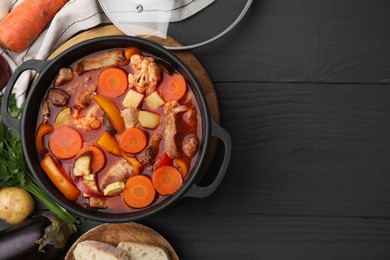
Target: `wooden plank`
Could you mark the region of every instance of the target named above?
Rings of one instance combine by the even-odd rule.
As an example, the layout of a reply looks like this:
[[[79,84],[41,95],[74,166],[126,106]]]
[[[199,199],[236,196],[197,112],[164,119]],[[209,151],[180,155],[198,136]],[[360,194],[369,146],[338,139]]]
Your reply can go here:
[[[174,242],[173,246],[181,259],[313,259],[388,259],[390,255],[389,244],[390,227],[388,221],[342,218],[295,217],[289,216],[268,216],[238,212],[233,212],[224,215],[214,214],[202,207],[202,212],[197,208],[179,207],[144,222],[151,226],[159,227],[159,232],[164,234],[167,239]],[[205,232],[197,232],[201,229]]]
[[[231,133],[233,142],[233,154],[229,169],[220,187],[211,197],[203,199],[185,199],[165,211],[139,221],[160,233],[170,242],[182,259],[214,258],[219,259],[257,259],[261,257],[268,259],[312,259],[316,255],[320,259],[388,259],[390,255],[389,243],[390,235],[389,217],[390,213],[389,199],[390,179],[389,170],[390,144],[389,129],[390,93],[385,85],[289,84],[237,83],[216,83],[221,110],[222,126]],[[87,221],[79,226],[79,231],[72,241],[99,222]],[[215,172],[212,166],[209,177]]]
[[[378,219],[323,217],[293,216],[287,216],[252,214],[243,213],[238,210],[225,214],[218,213],[218,207],[214,205],[208,200],[186,200],[172,208],[151,217],[138,221],[154,229],[166,238],[174,248],[180,259],[299,259],[357,259],[388,259],[390,255],[390,250],[388,246],[390,242],[390,225],[388,221]],[[94,222],[86,221],[82,227],[95,226]]]
[[[277,84],[250,83],[237,85],[232,84],[216,84],[220,101],[222,125],[232,135],[233,145],[232,159],[226,176],[217,192],[218,200],[218,208],[228,214],[234,204],[245,214],[309,215],[365,217],[381,217],[388,218],[390,214],[390,201],[388,194],[390,187],[390,123],[389,119],[390,103],[390,91],[386,91],[387,86],[379,85]]]
[[[157,214],[136,222],[146,225],[160,233],[173,247],[181,259],[257,259],[261,258],[270,259],[310,259],[314,256],[318,259],[388,259],[390,255],[390,250],[388,246],[390,242],[390,225],[388,219],[368,218],[337,217],[272,215],[243,212],[238,208],[227,213],[221,211],[213,197],[199,200],[191,199],[185,199],[173,207]],[[72,244],[82,234],[101,223],[88,220],[84,220],[82,225],[78,226],[78,234],[71,237],[69,244],[62,254],[63,257]],[[2,228],[6,226],[1,224]]]
[[[275,0],[269,1],[253,1],[251,9],[244,19],[233,32],[209,46],[194,50],[196,54],[206,66],[213,79],[217,81],[296,82],[374,83],[389,84],[390,78],[390,18],[388,14],[390,10],[390,1],[385,0],[367,1],[343,0],[314,1],[298,0],[293,1]]]

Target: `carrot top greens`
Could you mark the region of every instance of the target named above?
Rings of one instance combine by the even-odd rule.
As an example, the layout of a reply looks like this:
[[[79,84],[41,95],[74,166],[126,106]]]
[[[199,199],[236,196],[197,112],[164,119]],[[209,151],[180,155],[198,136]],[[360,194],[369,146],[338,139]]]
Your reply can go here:
[[[0,117],[0,188],[17,186],[25,189],[31,193],[34,197],[64,221],[70,224],[78,224],[79,222],[76,216],[75,216],[59,205],[49,197],[41,187],[28,169],[27,165],[24,158],[21,138],[4,124]],[[21,109],[16,106],[16,101],[14,93],[9,102],[9,109],[10,113],[13,117],[17,117],[20,115]],[[0,96],[0,105],[2,100]]]

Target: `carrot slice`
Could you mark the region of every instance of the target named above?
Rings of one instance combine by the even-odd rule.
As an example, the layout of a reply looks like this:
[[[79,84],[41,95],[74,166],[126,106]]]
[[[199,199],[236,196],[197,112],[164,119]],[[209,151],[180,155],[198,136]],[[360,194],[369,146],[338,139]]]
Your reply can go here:
[[[169,195],[174,193],[180,188],[183,183],[183,178],[179,170],[172,166],[162,166],[155,171],[152,178],[153,184],[156,190],[162,195]]]
[[[145,133],[141,130],[137,128],[133,127],[125,130],[121,136],[119,140],[119,146],[125,151],[129,153],[134,153],[132,154],[138,153],[144,149],[147,143],[147,137]]]
[[[60,159],[68,159],[73,157],[77,155],[81,148],[83,143],[82,137],[78,131],[70,127],[66,126],[61,126],[61,127],[54,129],[49,141],[49,148],[52,154],[56,157]]]
[[[106,96],[111,97],[118,97],[125,93],[128,87],[128,80],[126,72],[125,73],[122,69],[116,68],[110,68],[103,70],[99,76],[98,83],[98,87],[101,92]]]
[[[179,74],[177,73],[173,73],[173,74],[164,79],[159,88],[160,91],[165,101],[174,100],[180,100],[185,94],[187,90],[187,87],[185,79]]]
[[[105,165],[106,163],[106,158],[105,154],[102,150],[102,149],[94,145],[89,145],[84,147],[79,151],[78,155],[79,155],[87,151],[91,151],[92,153],[92,172],[95,173],[99,172]]]
[[[122,193],[124,200],[129,207],[138,208],[143,208],[151,204],[155,197],[155,189],[152,182],[148,176],[142,175],[137,175],[127,180],[125,188]]]
[[[135,54],[141,55],[143,54],[141,50],[135,47],[129,47],[131,48],[126,48],[125,51],[125,56],[128,61],[131,57],[132,56]]]
[[[80,192],[76,187],[61,171],[57,166],[55,162],[51,156],[50,155],[46,155],[42,161],[41,160],[40,164],[42,168],[56,187],[59,189],[61,193],[63,193],[66,198],[72,201],[76,201],[78,197],[80,194]]]

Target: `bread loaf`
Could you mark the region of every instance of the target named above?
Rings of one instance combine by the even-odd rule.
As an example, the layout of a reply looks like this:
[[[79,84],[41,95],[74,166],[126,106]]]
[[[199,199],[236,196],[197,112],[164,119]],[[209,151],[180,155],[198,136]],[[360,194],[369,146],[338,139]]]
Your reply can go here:
[[[120,242],[117,247],[120,249],[122,249],[127,252],[129,259],[134,260],[146,260],[144,259],[151,260],[168,260],[170,259],[168,251],[164,248],[159,246],[154,245],[145,243],[133,242]]]
[[[130,259],[125,251],[119,248],[113,246],[109,244],[91,240],[86,240],[77,244],[77,245],[73,253],[75,260],[92,260],[90,259],[99,260],[128,260]]]

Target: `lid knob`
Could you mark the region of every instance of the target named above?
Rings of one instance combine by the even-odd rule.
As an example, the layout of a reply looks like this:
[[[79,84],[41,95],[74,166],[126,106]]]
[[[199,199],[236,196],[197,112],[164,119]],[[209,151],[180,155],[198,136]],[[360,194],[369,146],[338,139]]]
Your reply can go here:
[[[143,10],[143,6],[141,4],[137,4],[135,7],[135,11],[138,13],[141,13]]]

